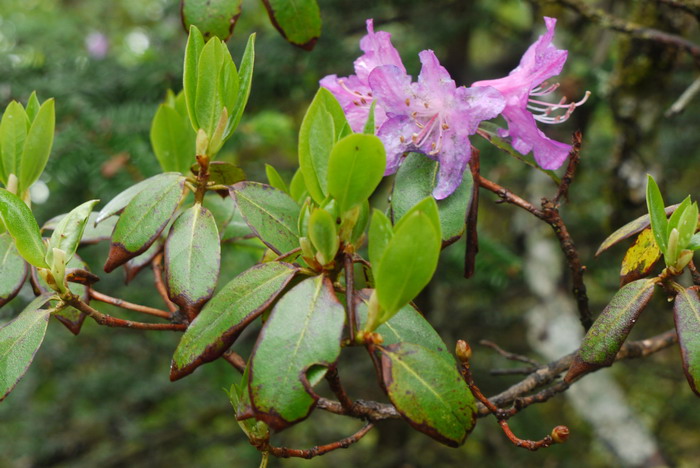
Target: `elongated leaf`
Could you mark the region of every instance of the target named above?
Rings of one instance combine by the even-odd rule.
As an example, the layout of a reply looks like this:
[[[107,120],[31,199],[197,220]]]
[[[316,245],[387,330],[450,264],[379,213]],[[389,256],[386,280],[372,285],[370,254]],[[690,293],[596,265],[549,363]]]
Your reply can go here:
[[[306,50],[312,50],[314,47],[321,33],[321,20],[319,8],[316,0],[263,0],[269,16],[272,23],[285,39],[292,44]]]
[[[476,404],[474,398],[456,368],[437,353],[414,343],[401,342],[381,348],[382,373],[387,393],[395,407],[409,423],[417,430],[448,446],[457,447],[464,442],[476,423]]]
[[[339,247],[339,241],[337,233],[337,227],[333,216],[324,209],[318,208],[313,211],[309,221],[308,236],[316,249],[320,255],[319,262],[324,265],[329,263],[334,259]]]
[[[255,34],[250,34],[244,53],[239,64],[238,77],[238,83],[237,94],[235,104],[229,113],[230,118],[226,133],[227,138],[235,131],[241,119],[250,95],[254,67],[255,51]]]
[[[299,247],[297,220],[299,216],[299,206],[286,194],[270,186],[254,182],[241,182],[231,187],[231,194],[234,198],[241,213],[247,223],[256,235],[270,248],[278,254],[284,253]]]
[[[596,256],[625,239],[637,234],[650,226],[650,218],[648,214],[640,217],[618,229],[605,239],[596,252]],[[679,205],[677,204],[665,208],[665,214],[668,215],[673,214]]]
[[[175,351],[171,366],[170,379],[174,381],[188,375],[201,365],[216,359],[231,346],[241,332],[267,308],[294,276],[298,268],[286,263],[270,262],[257,265],[240,274],[225,286],[211,299],[188,328]]]
[[[668,221],[667,234],[670,233],[673,228],[678,228],[679,221],[681,216],[685,211],[687,207],[691,205],[691,199],[688,195],[678,206],[678,207],[673,213],[670,217]]]
[[[147,189],[152,189],[157,190],[168,180],[183,176],[176,172],[168,172],[151,177],[140,182],[128,188],[120,193],[104,206],[97,215],[94,224],[96,225],[103,222],[106,219],[114,215],[121,213],[133,198],[141,192]]]
[[[196,25],[201,31],[204,38],[208,39],[214,35],[224,41],[228,40],[232,34],[237,21],[241,13],[241,8],[242,0],[183,0],[181,4],[181,15],[185,28],[189,29],[190,25]]]
[[[374,209],[371,220],[370,227],[368,234],[368,249],[370,261],[375,269],[379,268],[380,261],[383,254],[393,235],[393,227],[388,217],[380,210]]]
[[[228,242],[237,239],[255,236],[255,235],[243,217],[243,216],[238,208],[234,203],[235,208],[234,209],[233,215],[230,221],[227,225],[222,234],[222,242]]]
[[[80,241],[80,245],[93,244],[110,239],[118,218],[111,218],[97,225],[95,223],[99,213],[92,211],[89,216],[82,237]],[[67,213],[58,215],[45,222],[41,227],[41,231],[51,231],[55,230],[60,221],[64,219]]]
[[[419,202],[431,195],[437,183],[438,163],[421,154],[409,153],[397,172],[391,198],[391,212],[394,223],[398,222],[409,210]],[[439,212],[443,243],[449,244],[457,240],[464,234],[466,226],[465,216],[472,199],[473,180],[471,171],[467,170],[463,175],[463,180],[453,194],[446,198],[437,202]]]
[[[332,149],[339,136],[340,130],[348,123],[341,106],[329,91],[324,88],[320,88],[309,107],[302,122],[299,135],[299,144],[298,148],[300,168],[303,174],[305,186],[312,198],[319,204],[327,197],[327,186],[328,160]]]
[[[658,281],[655,277],[651,279],[642,279],[629,283],[617,292],[594,323],[584,338],[580,348],[565,378],[566,381],[571,381],[581,374],[603,367],[610,366],[614,361],[617,354],[637,320],[642,310],[646,307],[654,292],[654,287]]]
[[[198,122],[195,110],[195,103],[197,88],[197,73],[199,58],[204,47],[204,40],[202,34],[196,26],[192,25],[189,29],[189,35],[185,53],[183,75],[183,88],[187,111],[194,131],[197,132],[201,126]]]
[[[26,111],[29,122],[33,122],[35,119],[40,109],[41,105],[39,101],[37,96],[36,91],[33,91],[30,96],[27,102]]]
[[[635,242],[626,253],[623,259],[620,273],[621,287],[630,282],[646,277],[661,257],[662,254],[655,241],[651,229],[647,228],[638,236]]]
[[[17,251],[15,244],[11,237],[7,232],[0,234],[0,308],[16,296],[25,280],[27,272],[27,264]]]
[[[219,235],[213,215],[205,208],[199,204],[195,205],[182,213],[173,224],[165,244],[164,259],[166,283],[170,299],[184,310],[188,316],[195,316],[207,300],[212,296],[217,283],[219,273],[221,253]]]
[[[195,158],[195,134],[191,127],[187,116],[183,116],[172,107],[161,103],[153,119],[150,131],[150,138],[152,147],[163,171],[175,171],[183,173],[187,172],[192,162]]]
[[[5,225],[7,230],[14,240],[18,251],[25,260],[36,267],[49,268],[44,259],[46,248],[42,240],[38,225],[30,209],[15,195],[4,189],[0,189],[0,216]]]
[[[306,418],[310,414],[318,399],[312,388],[325,374],[326,368],[334,363],[339,355],[345,316],[344,309],[336,297],[330,280],[318,276],[304,280],[284,295],[274,307],[257,340],[252,358],[250,383],[249,385],[251,400],[257,419],[265,422],[274,430],[280,430]]]
[[[368,199],[382,180],[386,166],[386,154],[383,143],[375,135],[351,134],[338,141],[332,149],[328,163],[328,192],[337,202],[341,213]]]
[[[679,290],[674,302],[674,317],[675,325],[679,340],[684,373],[692,390],[700,397],[700,301],[697,290],[690,288]]]
[[[271,165],[267,164],[265,165],[266,175],[267,179],[270,186],[289,194],[289,189],[287,185],[276,169]]]
[[[290,183],[289,193],[295,201],[301,204],[308,195],[308,192],[306,188],[304,176],[300,167],[295,173]]]
[[[669,231],[667,230],[668,222],[664,209],[664,202],[658,186],[652,177],[649,174],[647,181],[646,199],[651,223],[651,227],[656,241],[662,252],[666,251]]]
[[[54,99],[48,99],[41,107],[30,127],[25,141],[24,148],[19,166],[19,188],[18,193],[22,193],[32,185],[39,177],[43,171],[47,163],[53,142],[54,137],[55,119]]]
[[[215,193],[208,193],[203,200],[203,206],[207,208],[212,214],[214,217],[219,233],[222,233],[231,221],[234,215],[235,205],[233,199],[228,196],[224,198]]]
[[[678,223],[679,239],[679,248],[684,250],[695,233],[698,222],[698,207],[696,201],[685,209],[680,218]]]
[[[196,118],[199,125],[211,138],[219,121],[224,104],[220,75],[226,59],[231,60],[228,50],[218,38],[214,37],[207,42],[200,55],[197,70],[196,96],[194,101]]]
[[[109,272],[134,257],[147,250],[150,246],[159,236],[168,223],[178,207],[183,193],[185,178],[179,174],[171,174],[166,177],[160,178],[157,183],[150,184],[146,189],[139,192],[127,205],[116,224],[108,257],[104,267],[105,272]]]
[[[26,372],[43,340],[51,310],[40,309],[48,300],[50,296],[41,296],[32,301],[15,319],[0,328],[0,371],[0,401],[5,399]]]
[[[48,265],[52,265],[53,249],[56,248],[63,250],[66,255],[66,261],[69,261],[77,249],[81,239],[93,207],[100,201],[98,200],[91,200],[80,205],[67,214],[57,225],[49,241],[46,260]]]
[[[6,185],[10,174],[18,175],[21,158],[30,123],[27,115],[21,104],[15,101],[11,101],[8,105],[4,113],[0,122],[0,150],[2,173],[0,179]]]

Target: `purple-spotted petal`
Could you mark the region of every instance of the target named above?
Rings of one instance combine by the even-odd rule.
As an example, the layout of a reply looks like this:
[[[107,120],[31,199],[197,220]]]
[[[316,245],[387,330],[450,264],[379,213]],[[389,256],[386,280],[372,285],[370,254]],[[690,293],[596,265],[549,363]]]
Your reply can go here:
[[[405,113],[407,108],[410,104],[413,93],[411,86],[411,77],[402,70],[395,66],[387,65],[375,68],[369,76],[369,85],[373,94],[377,101],[389,115],[396,115]]]
[[[411,119],[407,116],[397,116],[387,120],[378,130],[377,135],[384,144],[386,150],[387,162],[385,175],[389,175],[395,173],[403,159],[404,153],[413,149],[411,141],[411,135],[415,127]]]
[[[489,120],[499,115],[503,110],[505,106],[505,100],[503,96],[499,91],[492,87],[460,87],[456,89],[455,94],[457,105],[457,111],[463,118],[459,121],[459,125],[464,126],[468,134],[474,134],[476,131],[480,122],[484,120]]]
[[[527,110],[520,108],[509,108],[505,110],[503,114],[508,124],[513,147],[522,154],[528,154],[532,149],[534,157],[537,162],[543,169],[552,170],[558,169],[567,158],[572,146],[550,139],[541,131],[537,127],[535,119]]]
[[[461,133],[454,132],[445,136],[442,142],[441,150],[438,157],[439,165],[436,188],[433,191],[433,196],[438,200],[446,198],[454,192],[461,183],[463,175],[471,155],[471,147],[467,133]]]
[[[422,66],[418,79],[418,83],[421,89],[432,89],[434,92],[440,88],[445,87],[447,91],[453,91],[456,87],[455,83],[445,68],[440,65],[439,61],[432,50],[425,50],[418,53]]]

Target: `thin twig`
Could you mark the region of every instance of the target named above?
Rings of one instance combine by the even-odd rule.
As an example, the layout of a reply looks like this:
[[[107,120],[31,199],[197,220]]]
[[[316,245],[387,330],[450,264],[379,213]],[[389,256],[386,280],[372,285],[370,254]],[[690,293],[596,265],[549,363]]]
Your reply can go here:
[[[502,356],[509,360],[512,360],[530,364],[536,368],[540,367],[542,365],[540,363],[532,359],[525,356],[510,352],[503,349],[495,343],[488,340],[482,340],[478,343],[492,349]]]
[[[158,309],[142,305],[129,302],[119,298],[115,298],[99,292],[91,288],[89,288],[89,296],[98,301],[106,303],[129,310],[143,313],[167,319],[172,317],[171,313]]]
[[[227,350],[222,356],[226,361],[240,373],[244,372],[246,367],[246,363],[244,359],[238,354],[231,350]]]
[[[168,295],[164,280],[163,279],[163,273],[162,260],[164,254],[160,253],[155,256],[152,262],[152,266],[154,273],[155,282],[156,288],[166,305],[172,314],[174,314],[179,310],[178,306],[171,301]]]
[[[466,230],[466,243],[464,269],[464,277],[467,279],[471,278],[475,272],[476,255],[478,254],[478,234],[477,230],[479,199],[479,185],[477,182],[480,178],[480,153],[476,148],[472,147],[472,154],[469,163],[470,170],[473,178],[472,195],[471,201],[465,214]]]
[[[537,370],[537,367],[520,367],[522,368],[500,369],[492,369],[488,372],[493,376],[516,375],[527,375],[531,374]]]
[[[350,436],[335,442],[319,446],[316,446],[310,449],[295,449],[284,447],[278,447],[272,446],[267,443],[257,448],[263,452],[268,452],[276,457],[285,458],[295,457],[308,459],[325,454],[338,449],[347,448],[356,443],[360,440],[374,427],[374,423],[368,423],[357,432]]]
[[[554,203],[559,204],[562,199],[568,200],[568,194],[569,188],[574,178],[576,170],[580,161],[580,152],[582,141],[582,136],[580,131],[576,131],[573,136],[573,143],[569,155],[569,161],[564,176],[563,176],[559,185],[558,190],[554,198]]]
[[[143,330],[185,331],[188,326],[184,324],[164,323],[148,323],[119,319],[100,312],[90,306],[81,300],[78,296],[72,294],[68,297],[63,297],[64,301],[92,318],[99,324],[105,326],[121,328],[127,328]]]
[[[333,364],[328,370],[325,377],[328,382],[331,389],[338,399],[343,408],[349,415],[353,415],[353,403],[341,383],[338,373],[337,367]]]
[[[664,116],[667,118],[680,114],[691,101],[700,90],[700,77],[697,77],[691,84],[671,106],[665,113]]]
[[[352,255],[348,254],[343,254],[345,279],[346,283],[346,299],[347,313],[349,332],[349,339],[351,343],[355,343],[356,330],[358,326],[357,321],[355,304],[354,275],[354,265]]]
[[[544,220],[544,214],[537,208],[534,205],[520,197],[509,190],[490,180],[480,175],[477,180],[480,187],[482,187],[492,192],[501,198],[501,202],[505,202],[519,207],[529,212],[538,218]]]

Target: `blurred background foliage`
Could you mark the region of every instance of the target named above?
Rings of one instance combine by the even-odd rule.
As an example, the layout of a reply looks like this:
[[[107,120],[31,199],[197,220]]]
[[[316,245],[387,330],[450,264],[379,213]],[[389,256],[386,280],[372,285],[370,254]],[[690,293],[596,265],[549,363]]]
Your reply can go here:
[[[320,1],[324,32],[313,53],[288,45],[272,27],[260,2],[244,0],[244,12],[228,45],[237,63],[249,33],[258,32],[254,85],[246,116],[221,157],[241,164],[252,180],[264,180],[264,163],[274,164],[289,179],[296,165],[296,132],[319,79],[329,73],[350,74],[367,18],[374,18],[377,29],[390,31],[410,73],[419,72],[417,52],[431,47],[459,84],[502,76],[515,67],[527,46],[542,32],[542,15],[558,17],[556,45],[569,49],[569,60],[560,79],[562,93],[575,101],[589,89],[594,95],[566,124],[545,131],[565,141],[576,128],[584,135],[581,167],[563,214],[588,269],[587,282],[593,313],[600,311],[616,289],[623,246],[594,259],[595,248],[614,228],[644,213],[644,174],[653,173],[670,203],[690,194],[697,199],[700,162],[697,101],[690,103],[682,114],[667,118],[663,114],[697,76],[697,66],[687,53],[611,31],[554,1],[474,0]],[[34,192],[35,211],[40,223],[92,197],[106,201],[134,182],[159,172],[148,138],[151,118],[168,88],[179,90],[185,37],[176,0],[3,0],[0,4],[0,106],[14,99],[26,101],[31,91],[57,100],[57,135],[47,170]],[[179,335],[101,328],[89,320],[76,338],[55,321],[27,376],[0,408],[0,467],[257,466],[259,456],[239,431],[224,390],[238,377],[227,365],[216,361],[177,383],[168,382],[169,361]],[[451,347],[459,337],[475,344],[475,375],[487,395],[499,392],[518,380],[518,376],[492,377],[488,370],[510,364],[476,342],[485,338],[537,359],[526,341],[524,313],[539,301],[527,288],[523,271],[524,238],[513,207],[494,204],[495,196],[483,193],[479,221],[480,247],[475,278],[462,279],[463,241],[447,249],[436,279],[417,301]],[[619,464],[562,395],[545,404],[530,407],[511,421],[520,436],[540,439],[556,424],[570,425],[573,435],[567,444],[532,454],[510,446],[491,419],[482,420],[466,444],[457,450],[443,447],[399,421],[384,422],[355,447],[313,460],[271,461],[271,466],[447,467],[452,466],[615,466]],[[700,460],[699,403],[682,376],[676,347],[643,360],[623,362],[608,370],[625,389],[629,403],[651,431],[670,465],[692,467]],[[674,9],[668,0],[594,2],[621,18],[698,40],[697,9]],[[306,447],[344,437],[360,427],[358,421],[316,413],[309,421],[283,433],[275,441],[286,446]],[[548,193],[528,193],[532,170],[474,138],[482,153],[483,174],[535,201]],[[355,349],[344,354],[341,375],[352,396],[382,399],[364,354]],[[99,290],[133,301],[161,307],[147,270],[134,287],[126,288],[119,273],[103,275]],[[669,310],[660,299],[643,317],[633,336],[637,338],[659,333],[672,326]],[[231,247],[224,262],[220,285],[260,257],[256,247]],[[100,271],[107,247],[101,244],[80,250],[94,271]],[[0,311],[0,320],[10,320],[30,297],[29,289]],[[256,333],[247,332],[235,346],[245,356]],[[100,305],[102,311],[128,317],[130,313]],[[568,277],[560,285],[568,291]]]

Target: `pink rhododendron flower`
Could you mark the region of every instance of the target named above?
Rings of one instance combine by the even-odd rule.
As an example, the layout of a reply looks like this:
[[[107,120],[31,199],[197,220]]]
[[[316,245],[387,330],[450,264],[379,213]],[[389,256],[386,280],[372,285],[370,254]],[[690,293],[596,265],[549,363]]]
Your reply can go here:
[[[374,33],[373,19],[368,19],[366,23],[368,33],[360,40],[360,47],[364,54],[354,61],[355,75],[340,78],[335,75],[326,76],[320,81],[320,85],[332,92],[343,108],[351,128],[356,132],[362,131],[368,117],[373,95],[368,83],[368,77],[372,70],[379,66],[390,65],[397,67],[405,73],[405,69],[398,53],[391,43],[391,34],[383,31]],[[386,117],[382,108],[379,106],[375,108],[375,124],[377,128],[383,123]]]
[[[377,66],[369,76],[369,84],[377,103],[377,109],[381,106],[386,114],[387,119],[380,127],[377,134],[385,145],[387,152],[387,175],[396,172],[404,154],[409,151],[419,152],[439,162],[437,183],[432,195],[437,199],[446,198],[461,184],[463,174],[471,155],[471,147],[468,136],[475,133],[480,122],[497,116],[504,109],[504,99],[498,91],[489,87],[458,87],[430,49],[418,54],[423,65],[417,82],[413,82],[403,69],[390,65]]]
[[[490,86],[500,91],[507,100],[503,115],[508,124],[508,129],[500,132],[501,137],[510,137],[514,148],[523,155],[533,151],[535,160],[544,169],[558,169],[568,156],[571,146],[548,138],[537,127],[536,121],[552,124],[563,122],[568,119],[575,108],[585,102],[589,94],[580,102],[568,103],[563,100],[553,105],[538,98],[552,93],[559,85],[540,87],[544,81],[560,73],[567,58],[567,51],[556,48],[552,43],[556,19],[544,17],[547,32],[528,48],[517,67],[506,77],[493,80],[478,81],[472,86]],[[552,115],[556,110],[564,110],[564,114]]]

